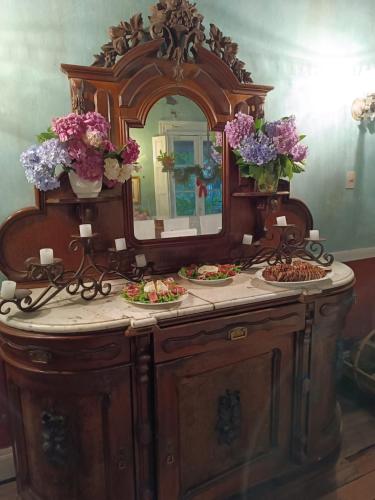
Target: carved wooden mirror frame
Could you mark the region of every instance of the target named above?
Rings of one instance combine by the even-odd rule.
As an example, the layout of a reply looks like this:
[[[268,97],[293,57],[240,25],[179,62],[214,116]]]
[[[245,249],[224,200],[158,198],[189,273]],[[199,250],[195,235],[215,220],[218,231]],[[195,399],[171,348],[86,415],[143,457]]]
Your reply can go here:
[[[258,117],[263,115],[265,97],[272,87],[254,84],[243,63],[237,57],[238,45],[211,23],[208,35],[202,25],[203,17],[188,0],[164,0],[151,7],[149,26],[145,28],[141,13],[134,16],[129,20],[109,29],[110,41],[104,45],[92,66],[62,65],[62,69],[69,77],[73,112],[80,113],[96,110],[106,117],[111,124],[112,141],[119,145],[127,140],[130,127],[144,127],[150,108],[165,95],[182,95],[194,101],[203,111],[211,130],[223,131],[226,123],[239,111]],[[220,234],[158,240],[139,241],[134,238],[131,182],[126,183],[122,190],[118,187],[105,200],[110,203],[75,204],[67,184],[63,182],[59,192],[36,193],[37,206],[17,213],[0,228],[0,246],[3,250],[0,259],[0,268],[11,278],[21,280],[25,277],[21,270],[24,258],[34,254],[43,246],[53,246],[68,265],[74,260],[67,250],[68,236],[75,231],[80,219],[94,222],[96,230],[103,235],[103,253],[113,238],[125,235],[129,245],[155,263],[158,272],[172,271],[189,262],[223,261],[240,253],[243,233],[250,233],[261,237],[271,210],[290,214],[289,220],[296,222],[305,230],[312,226],[311,214],[302,202],[289,199],[288,183],[281,183],[283,190],[276,197],[268,198],[255,193],[251,182],[241,178],[225,139],[223,145],[223,229]],[[19,251],[15,257],[13,249],[22,247],[26,239],[29,246],[28,256]],[[55,231],[60,226],[52,241],[42,235]]]

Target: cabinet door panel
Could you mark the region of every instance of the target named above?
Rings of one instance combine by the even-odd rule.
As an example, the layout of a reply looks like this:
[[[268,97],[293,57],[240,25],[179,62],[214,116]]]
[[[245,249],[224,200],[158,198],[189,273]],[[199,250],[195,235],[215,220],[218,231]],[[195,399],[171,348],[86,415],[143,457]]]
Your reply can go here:
[[[220,498],[238,492],[254,483],[268,479],[272,473],[289,461],[291,428],[290,430],[293,382],[293,333],[273,337],[273,345],[263,345],[263,350],[259,348],[260,336],[254,335],[254,346],[248,343],[237,349],[207,353],[157,366],[157,381],[158,463],[160,479],[159,498],[177,499],[184,498]]]
[[[16,454],[21,458],[18,464],[18,486],[23,498],[29,497],[40,500],[117,500],[135,498],[134,491],[132,424],[130,390],[130,368],[126,367],[76,375],[51,375],[25,374],[9,367],[7,371],[10,399],[13,411],[17,417],[14,430]]]

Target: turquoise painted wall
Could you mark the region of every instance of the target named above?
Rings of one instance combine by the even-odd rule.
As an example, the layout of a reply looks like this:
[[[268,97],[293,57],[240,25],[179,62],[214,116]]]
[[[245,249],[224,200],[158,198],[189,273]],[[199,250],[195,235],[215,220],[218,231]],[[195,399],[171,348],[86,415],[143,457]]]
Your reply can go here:
[[[266,112],[269,119],[295,113],[301,131],[307,134],[310,156],[307,174],[294,178],[292,189],[294,196],[304,199],[312,210],[317,225],[330,239],[329,248],[336,250],[375,246],[375,200],[373,195],[375,184],[375,137],[360,131],[349,113],[353,99],[375,91],[375,41],[373,23],[375,16],[375,2],[371,0],[352,1],[348,0],[270,0],[266,2],[251,0],[198,0],[199,8],[206,19],[204,24],[215,23],[240,45],[240,55],[253,75],[255,82],[274,85],[275,89],[268,98]],[[106,28],[141,10],[146,16],[150,0],[49,0],[2,0],[0,22],[0,148],[1,154],[0,221],[19,208],[33,203],[33,189],[26,182],[18,161],[19,155],[34,139],[36,133],[47,126],[52,117],[66,113],[71,109],[67,79],[59,70],[59,63],[91,64],[92,56],[107,39]],[[344,190],[346,170],[355,169],[358,175],[357,188],[353,191]]]

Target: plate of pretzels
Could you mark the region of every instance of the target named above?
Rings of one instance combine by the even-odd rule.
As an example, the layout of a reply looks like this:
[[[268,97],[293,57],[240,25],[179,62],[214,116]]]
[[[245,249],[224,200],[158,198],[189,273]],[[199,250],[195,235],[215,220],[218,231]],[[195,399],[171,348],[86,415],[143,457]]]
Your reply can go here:
[[[296,260],[289,264],[285,263],[281,263],[266,267],[257,271],[256,277],[262,281],[281,287],[291,287],[310,286],[327,280],[328,279],[332,279],[334,273],[331,268],[324,268],[315,264],[300,260]]]

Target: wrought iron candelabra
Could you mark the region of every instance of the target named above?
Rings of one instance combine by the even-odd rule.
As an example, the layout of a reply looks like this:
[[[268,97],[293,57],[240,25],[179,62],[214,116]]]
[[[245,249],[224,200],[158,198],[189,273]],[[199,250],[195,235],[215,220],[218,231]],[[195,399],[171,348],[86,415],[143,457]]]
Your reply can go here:
[[[0,299],[0,314],[5,315],[11,311],[10,305],[14,304],[18,309],[24,312],[34,312],[42,307],[63,291],[72,296],[80,295],[83,300],[90,301],[98,295],[107,296],[111,291],[112,285],[104,279],[123,278],[128,281],[137,282],[142,281],[146,272],[153,269],[153,263],[147,263],[145,267],[137,267],[135,263],[130,263],[130,270],[122,271],[126,266],[135,257],[134,249],[129,249],[118,251],[114,249],[108,249],[108,265],[97,264],[93,242],[100,234],[94,234],[90,237],[73,236],[68,246],[71,252],[81,252],[81,258],[80,263],[76,271],[65,271],[62,259],[55,258],[51,264],[42,264],[38,258],[30,258],[25,261],[27,279],[31,281],[47,281],[48,285],[36,297],[32,296],[32,291],[27,289],[17,289],[13,298],[9,299]]]
[[[254,255],[247,257],[240,258],[238,263],[242,270],[247,270],[254,265],[264,263],[271,265],[282,263],[290,264],[296,258],[307,261],[314,262],[324,267],[330,267],[335,260],[332,254],[327,253],[323,245],[324,239],[317,239],[305,238],[299,228],[293,224],[289,224],[282,226],[276,224],[272,226],[281,233],[278,244],[274,247],[268,246],[263,246],[259,247]]]

